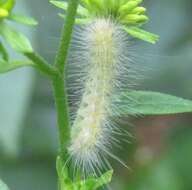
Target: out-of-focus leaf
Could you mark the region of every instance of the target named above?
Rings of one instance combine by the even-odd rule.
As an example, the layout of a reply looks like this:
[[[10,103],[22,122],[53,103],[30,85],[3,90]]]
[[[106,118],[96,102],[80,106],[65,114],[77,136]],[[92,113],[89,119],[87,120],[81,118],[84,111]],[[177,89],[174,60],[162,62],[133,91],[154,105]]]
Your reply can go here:
[[[3,8],[9,11],[13,9],[11,8],[13,8],[15,4],[15,0],[6,0],[5,2],[5,0],[1,2],[0,3],[1,8]]]
[[[9,72],[9,71],[17,69],[22,67],[29,66],[35,66],[33,62],[27,60],[17,61],[8,62],[1,60],[0,61],[0,73],[2,73]]]
[[[25,16],[17,14],[11,14],[8,18],[8,19],[22,24],[29,25],[33,25],[31,26],[35,25],[34,26],[38,24],[38,22],[34,19],[30,17]]]
[[[132,36],[139,39],[149,42],[153,44],[157,42],[159,38],[159,36],[146,31],[141,29],[137,27],[124,27],[125,31]]]
[[[8,61],[9,57],[9,56],[5,48],[1,42],[0,43],[0,54],[4,60]]]
[[[0,7],[0,19],[6,18],[9,14],[9,12],[7,10]]]
[[[60,9],[66,10],[68,6],[68,3],[63,1],[58,1],[52,0],[49,2],[58,8],[62,8]]]
[[[192,112],[192,101],[177,97],[170,95],[160,93],[156,92],[144,91],[131,91],[129,92],[125,92],[120,95],[117,99],[116,104],[117,110],[119,110],[119,114],[125,115],[129,114],[133,115],[136,114],[151,115],[155,115],[174,114],[181,113]]]
[[[0,190],[9,190],[9,189],[5,183],[0,179]]]
[[[22,53],[29,53],[33,52],[33,50],[31,45],[28,39],[21,33],[12,28],[11,27],[4,23],[0,23],[0,33],[5,40],[10,44],[15,51]]]
[[[67,10],[68,4],[67,2],[61,1],[51,0],[50,3],[51,3],[58,8],[60,8],[64,10]],[[77,14],[81,16],[88,16],[88,12],[85,8],[80,5],[78,5]]]
[[[25,122],[26,115],[28,111],[29,105],[31,104],[31,100],[33,92],[35,75],[33,69],[29,68],[21,68],[23,69],[18,69],[6,74],[0,74],[0,157],[7,157],[13,159],[19,155],[21,151],[21,147],[22,143],[21,140],[23,128],[28,126],[29,124]],[[0,167],[0,174],[3,178],[7,179],[11,189],[31,189],[27,187],[25,188],[20,188],[16,186],[11,185],[10,180],[6,175],[7,169],[1,167],[5,163],[2,163]],[[22,12],[27,13],[30,11],[26,9],[26,1],[22,1],[22,3],[18,3],[16,8],[20,14]],[[32,39],[32,34],[29,28],[25,27],[24,29],[26,34]],[[10,51],[10,56],[15,58],[15,53],[12,51]],[[9,176],[14,176],[18,175],[12,172]],[[3,37],[0,31],[0,38],[4,38]],[[1,24],[8,24],[6,21],[4,23],[0,22]],[[2,25],[1,25],[0,29],[1,31]],[[21,178],[25,181],[23,177]],[[20,183],[18,179],[16,180]]]

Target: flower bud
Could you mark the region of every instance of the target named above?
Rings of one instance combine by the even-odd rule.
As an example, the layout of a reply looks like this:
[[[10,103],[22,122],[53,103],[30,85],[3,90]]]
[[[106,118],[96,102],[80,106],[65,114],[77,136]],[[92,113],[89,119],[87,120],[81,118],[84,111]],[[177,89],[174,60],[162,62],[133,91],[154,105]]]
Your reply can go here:
[[[0,19],[7,17],[9,14],[7,10],[5,9],[0,8]]]

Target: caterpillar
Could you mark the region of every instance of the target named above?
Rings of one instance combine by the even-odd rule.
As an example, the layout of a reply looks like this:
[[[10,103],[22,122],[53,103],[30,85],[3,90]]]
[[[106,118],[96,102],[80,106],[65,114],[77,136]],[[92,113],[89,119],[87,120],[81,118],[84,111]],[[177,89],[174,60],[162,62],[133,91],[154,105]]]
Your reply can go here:
[[[75,29],[67,67],[67,80],[68,92],[70,103],[71,129],[71,138],[68,150],[73,162],[74,168],[78,167],[83,169],[84,173],[89,172],[94,173],[105,167],[110,167],[107,157],[109,156],[117,160],[123,164],[111,151],[112,147],[119,143],[115,136],[117,134],[121,134],[121,130],[111,117],[116,111],[120,113],[116,105],[116,95],[125,89],[129,89],[133,86],[134,82],[137,77],[137,68],[131,60],[130,43],[130,36],[144,40],[153,43],[157,42],[158,36],[145,31],[138,28],[149,19],[144,14],[146,9],[138,6],[143,0],[81,0],[77,12],[76,24],[78,24]],[[66,9],[66,2],[62,8]]]
[[[76,108],[75,114],[72,117],[71,142],[69,149],[70,154],[75,161],[76,165],[80,166],[88,170],[96,168],[102,168],[103,162],[107,162],[106,156],[116,157],[111,152],[111,148],[116,141],[116,140],[113,134],[119,132],[118,128],[110,118],[111,115],[116,111],[115,102],[115,94],[128,86],[132,86],[134,80],[131,78],[136,77],[133,73],[135,69],[127,53],[129,41],[126,33],[122,30],[120,26],[109,18],[99,18],[96,19],[86,26],[79,28],[75,31],[72,54],[69,62],[69,66],[68,70],[69,74],[69,91],[73,92],[71,99],[71,104],[77,103]]]

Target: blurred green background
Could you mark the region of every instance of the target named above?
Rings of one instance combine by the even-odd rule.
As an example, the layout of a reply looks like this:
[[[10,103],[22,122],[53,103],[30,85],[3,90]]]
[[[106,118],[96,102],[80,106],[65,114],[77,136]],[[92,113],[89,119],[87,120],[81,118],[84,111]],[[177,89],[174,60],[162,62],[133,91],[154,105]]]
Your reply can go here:
[[[13,190],[52,190],[56,189],[55,157],[57,152],[57,139],[56,122],[54,105],[49,82],[42,76],[30,68],[18,70],[4,75],[0,75],[0,176],[9,186]],[[179,115],[161,116],[152,116],[136,118],[129,118],[129,122],[125,117],[121,125],[131,132],[134,137],[129,139],[130,143],[124,145],[123,150],[117,150],[117,154],[123,159],[130,168],[130,171],[114,161],[112,161],[115,171],[115,175],[111,184],[111,189],[118,190],[192,190],[192,114],[177,114]],[[137,89],[157,91],[183,97],[183,98],[192,99],[192,9],[192,0],[145,0],[144,4],[148,9],[148,13],[151,19],[145,27],[150,31],[160,35],[160,42],[156,45],[151,45],[141,42],[136,42],[134,46],[135,51],[134,55],[137,62],[146,68],[144,74],[144,78],[137,87]],[[47,0],[19,0],[15,9],[18,12],[33,16],[39,21],[39,26],[35,28],[17,27],[29,36],[36,50],[51,62],[53,59],[59,39],[59,35],[62,23],[61,19],[57,16],[58,10],[49,4]],[[128,127],[130,122],[133,123],[134,127]],[[18,55],[12,53],[14,57]]]

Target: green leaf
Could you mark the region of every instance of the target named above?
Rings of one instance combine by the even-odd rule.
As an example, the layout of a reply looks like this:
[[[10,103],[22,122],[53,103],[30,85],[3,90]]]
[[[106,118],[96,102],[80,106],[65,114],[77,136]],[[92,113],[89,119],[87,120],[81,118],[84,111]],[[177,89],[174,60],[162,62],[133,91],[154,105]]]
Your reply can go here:
[[[102,175],[102,176],[98,178],[94,178],[94,177],[86,179],[85,181],[81,181],[78,183],[77,184],[78,187],[80,187],[80,190],[96,190],[101,187],[109,183],[110,183],[111,179],[112,179],[113,171],[114,170],[109,170],[111,171],[108,171]]]
[[[23,67],[28,66],[34,66],[36,65],[32,62],[27,60],[17,61],[10,62],[10,63],[3,60],[0,60],[0,73],[5,73],[10,71],[13,70]]]
[[[58,155],[56,164],[57,172],[59,177],[59,181],[60,189],[63,190],[67,189],[68,190],[95,190],[104,185],[109,183],[110,182],[112,177],[113,171],[111,170],[105,173],[100,177],[99,178],[93,177],[91,177],[85,180],[75,181],[72,182],[68,174],[67,167],[66,169],[65,165],[59,156]]]
[[[30,17],[25,16],[16,14],[11,14],[8,18],[8,19],[22,24],[35,26],[36,25],[39,23],[34,19]]]
[[[0,19],[6,18],[9,14],[9,12],[7,10],[0,7]]]
[[[8,11],[12,10],[15,4],[15,0],[5,0],[1,2],[0,3],[1,8],[8,10]]]
[[[124,30],[133,37],[149,42],[153,44],[154,44],[159,40],[159,36],[146,31],[141,29],[137,27],[124,27]]]
[[[119,115],[133,115],[137,114],[150,115],[159,115],[172,114],[183,113],[192,112],[192,101],[170,95],[160,93],[156,92],[144,91],[129,91],[131,92],[126,92],[121,94],[117,99],[116,104],[117,110],[119,110]]]
[[[102,176],[98,178],[94,177],[91,177],[85,180],[80,180],[80,181],[77,179],[81,179],[76,176],[77,178],[72,181],[71,180],[68,174],[68,173],[67,169],[65,165],[61,159],[59,155],[57,158],[56,164],[57,172],[59,177],[59,181],[60,189],[63,190],[67,189],[68,190],[95,190],[104,185],[109,183],[111,180],[113,172],[112,170],[108,171],[102,175]]]
[[[15,51],[22,53],[29,53],[33,52],[33,50],[31,45],[28,39],[21,33],[12,28],[11,27],[4,23],[0,23],[0,33],[5,40],[10,44]]]
[[[5,61],[8,61],[9,57],[9,56],[5,48],[1,42],[0,43],[0,54]],[[1,57],[0,56],[0,58],[1,58]]]
[[[68,5],[68,3],[63,1],[59,1],[51,0],[50,3],[57,7],[62,9],[65,10],[67,9]]]
[[[9,190],[9,189],[5,183],[4,185],[4,183],[0,178],[0,190]]]
[[[64,10],[67,10],[68,6],[68,3],[63,1],[58,1],[52,0],[49,2],[58,8],[60,8]],[[80,5],[78,5],[77,14],[81,16],[88,16],[88,12],[87,9],[86,9]]]
[[[60,156],[58,156],[56,162],[56,166],[59,179],[59,184],[60,188],[59,189],[63,190],[67,189],[69,190],[73,190],[73,184],[70,178],[69,178],[67,169]]]
[[[103,186],[104,185],[105,185],[111,182],[112,177],[113,173],[113,170],[109,170],[111,171],[108,171],[101,176],[101,177],[97,179],[97,184],[96,182],[95,189],[96,189]]]

